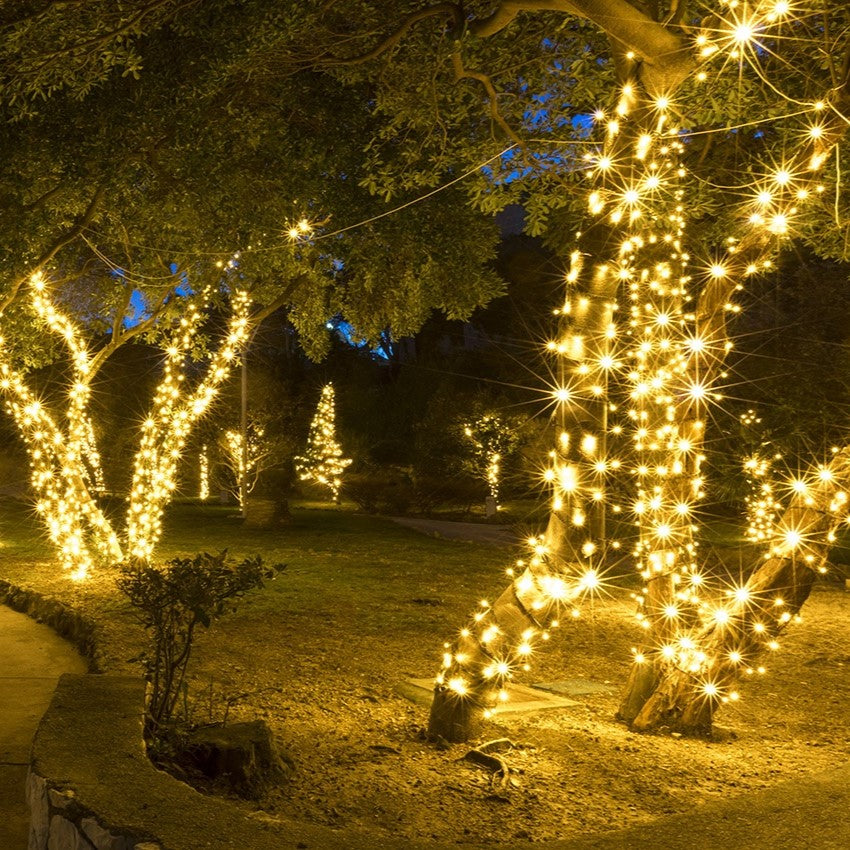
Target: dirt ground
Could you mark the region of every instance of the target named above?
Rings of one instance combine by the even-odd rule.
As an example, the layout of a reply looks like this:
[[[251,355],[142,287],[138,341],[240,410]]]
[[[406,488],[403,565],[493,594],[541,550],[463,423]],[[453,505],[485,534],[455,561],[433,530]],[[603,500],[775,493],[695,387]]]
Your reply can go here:
[[[525,682],[590,680],[608,688],[575,698],[578,704],[564,710],[508,717],[490,725],[483,740],[507,737],[516,746],[502,755],[511,771],[504,785],[464,758],[469,745],[440,750],[421,739],[427,710],[399,695],[399,683],[436,673],[444,640],[463,625],[486,576],[495,588],[502,584],[487,559],[465,574],[465,544],[424,542],[443,562],[421,554],[410,532],[375,526],[391,542],[380,558],[361,555],[343,563],[306,551],[274,584],[245,598],[237,610],[200,635],[193,663],[194,720],[220,720],[227,700],[231,719],[265,718],[296,768],[290,780],[256,804],[242,803],[254,818],[300,819],[341,829],[455,843],[489,843],[507,848],[520,839],[538,841],[598,833],[693,809],[712,799],[765,787],[845,762],[850,749],[850,595],[838,584],[819,583],[803,610],[803,621],[782,635],[780,651],[766,660],[767,673],[743,684],[741,702],[723,707],[717,717],[718,733],[712,741],[632,734],[614,719],[619,689],[626,677],[631,645],[640,638],[628,592],[617,590],[552,639]],[[74,587],[50,564],[3,557],[0,572],[12,581],[64,599],[100,622],[104,664],[109,672],[130,673],[143,636],[107,578]],[[356,545],[347,538],[334,544],[342,554]],[[399,561],[402,544],[409,548],[408,563]],[[372,552],[372,538],[364,538],[363,552]]]
[[[471,747],[459,744],[443,752],[421,741],[425,710],[397,695],[396,685],[405,678],[425,675],[422,666],[411,664],[411,652],[390,636],[371,645],[328,623],[320,630],[301,629],[290,617],[273,640],[269,640],[269,618],[240,617],[240,633],[202,649],[202,667],[208,671],[230,669],[226,689],[246,693],[235,714],[246,718],[260,716],[269,722],[297,767],[292,780],[263,799],[261,808],[271,816],[305,819],[340,829],[359,829],[450,842],[490,842],[508,847],[516,839],[539,841],[600,832],[691,809],[710,799],[756,789],[845,761],[850,751],[850,693],[848,641],[850,637],[850,595],[834,588],[816,591],[806,609],[804,623],[788,634],[767,673],[744,687],[742,701],[721,711],[715,741],[691,740],[633,734],[614,720],[618,689],[627,669],[629,641],[634,634],[625,597],[598,606],[593,621],[576,624],[541,662],[532,682],[584,678],[611,685],[611,690],[578,698],[575,708],[504,719],[487,730],[487,738],[508,737],[517,747],[503,755],[512,773],[506,786],[462,758]],[[237,643],[250,656],[250,663],[232,663]]]

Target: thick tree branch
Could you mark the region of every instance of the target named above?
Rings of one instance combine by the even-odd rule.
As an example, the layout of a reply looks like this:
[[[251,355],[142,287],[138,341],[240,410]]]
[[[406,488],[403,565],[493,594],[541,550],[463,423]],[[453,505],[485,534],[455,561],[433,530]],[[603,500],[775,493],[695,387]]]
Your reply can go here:
[[[453,53],[452,59],[456,80],[472,79],[481,83],[485,90],[489,99],[490,113],[492,121],[500,127],[508,138],[516,145],[524,151],[526,150],[526,145],[505,120],[498,107],[498,95],[489,76],[485,73],[467,70],[464,66],[460,52]]]
[[[645,63],[641,78],[651,93],[668,93],[677,87],[693,69],[694,61],[687,45],[680,37],[625,0],[503,0],[489,17],[470,22],[468,29],[471,34],[478,37],[487,37],[499,32],[509,25],[521,11],[553,11],[572,15],[595,23],[609,36],[624,45]]]
[[[250,316],[250,323],[256,328],[263,321],[279,309],[287,305],[292,294],[297,290],[299,286],[306,282],[307,278],[306,274],[302,274],[290,280],[272,301],[259,309]]]
[[[30,212],[34,210],[61,191],[63,187],[63,183],[60,183],[48,190],[30,203],[22,206],[23,212]]]
[[[122,311],[117,312],[113,325],[112,339],[92,358],[89,369],[89,380],[95,376],[103,365],[115,351],[132,339],[140,336],[152,328],[160,318],[160,314],[169,296],[174,293],[176,287],[169,287],[161,296],[152,308],[147,318],[128,328],[123,328],[123,320],[126,314],[126,305]]]
[[[453,3],[437,3],[412,13],[405,17],[396,29],[368,51],[352,57],[323,57],[320,64],[351,66],[364,63],[377,58],[397,45],[417,22],[435,17],[450,17],[457,34],[465,27],[472,36],[484,38],[497,34],[509,26],[521,11],[549,11],[572,15],[595,23],[613,39],[621,43],[643,63],[641,79],[651,92],[670,94],[694,69],[694,61],[688,46],[679,36],[625,0],[503,0],[489,16],[466,23],[461,6]]]
[[[116,340],[121,333],[122,329],[123,321],[126,315],[130,305],[133,289],[125,279],[123,297],[113,318],[112,329],[112,341]]]
[[[399,26],[369,51],[352,57],[345,58],[329,56],[319,60],[323,64],[350,66],[362,64],[377,58],[398,44],[415,24],[423,20],[435,17],[450,17],[455,28],[459,30],[463,24],[463,17],[461,8],[456,3],[439,3],[412,13],[405,17]]]
[[[64,247],[80,235],[85,228],[91,223],[99,206],[106,194],[106,184],[101,184],[92,197],[86,209],[75,224],[58,237],[39,257],[30,267],[30,272],[14,281],[9,290],[0,300],[0,316],[15,299],[22,286],[29,280],[33,273],[39,270],[54,257]]]
[[[703,336],[715,344],[725,341],[728,307],[736,288],[748,274],[748,269],[760,265],[772,255],[775,237],[764,225],[754,224],[746,231],[741,239],[727,251],[718,264],[727,269],[728,274],[710,279],[700,295],[697,310],[697,322]],[[801,175],[794,188],[799,189],[815,183],[820,173],[819,166],[850,129],[850,78],[845,77],[843,84],[827,99],[829,110],[822,121],[822,133],[801,147],[787,166],[789,173]],[[788,207],[799,203],[788,197]]]

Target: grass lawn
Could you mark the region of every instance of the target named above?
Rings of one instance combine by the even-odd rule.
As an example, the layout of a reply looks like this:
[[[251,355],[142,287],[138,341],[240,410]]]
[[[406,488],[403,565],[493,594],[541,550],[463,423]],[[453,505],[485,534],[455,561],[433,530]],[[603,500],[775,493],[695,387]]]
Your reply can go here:
[[[509,737],[519,746],[506,755],[513,781],[507,788],[494,787],[486,774],[460,759],[467,749],[461,744],[443,753],[420,739],[426,710],[401,698],[396,686],[407,678],[433,675],[445,640],[467,622],[478,600],[504,588],[503,570],[516,554],[507,548],[430,538],[383,519],[316,505],[295,507],[292,524],[274,531],[244,530],[233,508],[185,502],[170,509],[160,556],[228,549],[236,557],[255,553],[289,566],[283,574],[200,635],[191,673],[197,721],[221,718],[225,699],[231,702],[230,717],[266,719],[297,766],[292,780],[260,801],[267,818],[305,819],[340,829],[458,842],[489,842],[509,847],[521,838],[542,841],[607,830],[692,808],[697,801],[762,787],[843,761],[850,753],[850,654],[850,596],[835,586],[821,585],[803,610],[805,622],[782,637],[782,652],[768,659],[769,673],[745,684],[741,703],[723,709],[717,720],[727,731],[712,742],[634,735],[613,720],[619,688],[628,670],[629,648],[640,641],[627,588],[615,588],[555,638],[536,661],[529,681],[590,680],[608,689],[576,698],[575,707],[550,713],[501,718],[488,735]],[[83,609],[100,624],[103,653],[108,672],[131,672],[143,637],[107,573],[75,586],[60,573],[29,510],[11,499],[0,504],[0,577],[62,599]]]

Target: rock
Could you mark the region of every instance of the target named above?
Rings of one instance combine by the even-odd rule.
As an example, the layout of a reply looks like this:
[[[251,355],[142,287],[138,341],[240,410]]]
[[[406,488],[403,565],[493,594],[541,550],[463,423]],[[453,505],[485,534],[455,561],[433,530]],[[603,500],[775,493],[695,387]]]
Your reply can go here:
[[[47,795],[47,786],[46,781],[32,770],[27,775],[26,796],[30,811],[30,821],[29,846],[30,850],[37,850],[46,846],[49,830],[49,805]]]
[[[100,825],[93,817],[83,818],[80,824],[81,829],[85,835],[97,850],[135,850],[137,845],[134,839],[114,835]]]
[[[49,834],[47,846],[47,850],[91,850],[91,845],[79,833],[73,824],[60,815],[54,815],[50,821]]]
[[[75,801],[75,795],[73,790],[69,790],[59,791],[55,789],[48,789],[48,797],[50,804],[53,809],[64,810]]]
[[[223,780],[235,793],[248,798],[258,798],[269,785],[286,779],[292,771],[292,762],[279,754],[270,729],[264,721],[259,720],[223,726],[202,727],[193,731],[190,735],[183,753],[183,761],[212,780]]]

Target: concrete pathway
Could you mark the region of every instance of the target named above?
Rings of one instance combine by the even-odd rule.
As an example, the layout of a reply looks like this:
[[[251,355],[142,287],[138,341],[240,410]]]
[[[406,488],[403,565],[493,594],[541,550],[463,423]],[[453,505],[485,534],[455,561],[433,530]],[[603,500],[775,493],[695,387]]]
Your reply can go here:
[[[65,672],[85,673],[87,665],[71,645],[46,626],[37,623],[27,616],[0,605],[0,849],[5,850],[26,850],[28,837],[29,816],[25,800],[25,781],[29,761],[30,745],[40,719],[47,707],[60,675]]]

